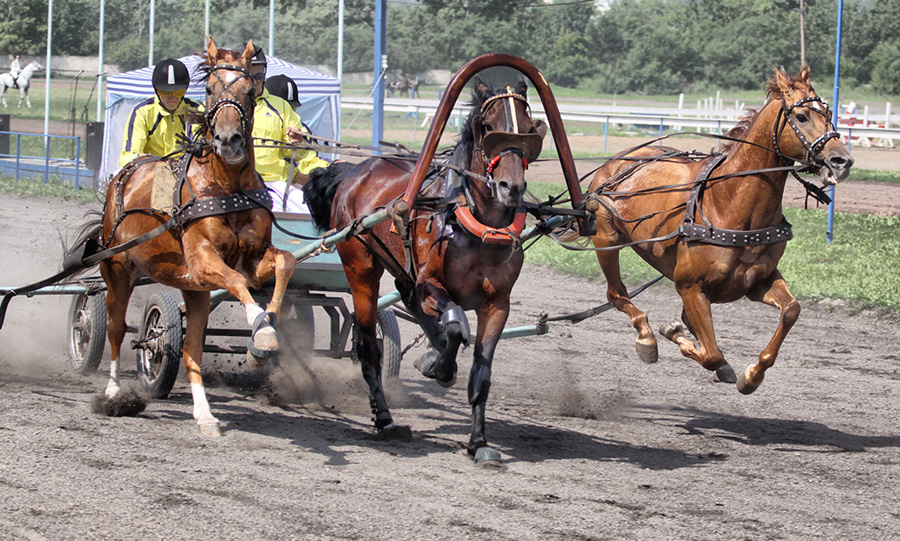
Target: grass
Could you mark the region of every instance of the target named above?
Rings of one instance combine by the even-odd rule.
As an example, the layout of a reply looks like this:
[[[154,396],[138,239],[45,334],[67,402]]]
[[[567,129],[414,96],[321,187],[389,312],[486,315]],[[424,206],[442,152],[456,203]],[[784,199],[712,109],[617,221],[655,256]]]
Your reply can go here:
[[[834,241],[829,245],[825,238],[828,212],[820,210],[785,209],[785,216],[793,225],[794,239],[790,241],[779,266],[793,294],[804,300],[838,299],[858,308],[879,308],[900,314],[900,273],[896,272],[900,264],[900,218],[836,213],[834,225]],[[526,252],[528,262],[552,267],[564,272],[606,282],[594,253],[569,251],[561,248],[548,239],[542,239]],[[621,271],[626,284],[633,287],[658,276],[657,272],[628,248],[620,252]],[[530,190],[541,199],[559,194],[563,187],[553,184],[529,182]]]
[[[24,179],[17,181],[13,178],[0,175],[0,193],[25,197],[46,198],[55,198],[82,203],[95,203],[102,204],[97,193],[89,188],[74,190],[71,184],[62,182],[57,176],[51,176],[46,185],[42,180]]]

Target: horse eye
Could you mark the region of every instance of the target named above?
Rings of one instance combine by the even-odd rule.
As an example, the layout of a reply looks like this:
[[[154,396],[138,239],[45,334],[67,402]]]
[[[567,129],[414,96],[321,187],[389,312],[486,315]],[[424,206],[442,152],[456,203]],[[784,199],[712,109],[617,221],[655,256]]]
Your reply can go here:
[[[796,116],[797,120],[802,123],[806,123],[809,119],[806,115],[802,113],[798,113]]]
[[[208,86],[205,90],[207,95],[212,95],[212,91]]]

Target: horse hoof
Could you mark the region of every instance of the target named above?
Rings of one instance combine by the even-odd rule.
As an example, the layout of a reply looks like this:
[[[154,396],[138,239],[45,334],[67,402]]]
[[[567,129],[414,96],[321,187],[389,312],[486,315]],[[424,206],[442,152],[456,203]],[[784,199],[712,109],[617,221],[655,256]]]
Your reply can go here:
[[[411,428],[408,426],[391,423],[378,431],[376,436],[378,440],[399,441],[412,441],[412,435]]]
[[[250,352],[249,347],[246,356],[248,363],[255,368],[262,368],[267,364],[268,360],[268,356],[259,357]]]
[[[480,448],[474,453],[473,458],[474,461],[477,466],[487,468],[502,468],[503,466],[501,455],[498,451],[490,447],[485,446]]]
[[[684,333],[684,328],[680,322],[676,321],[670,322],[672,323],[662,325],[659,330],[659,333],[666,338],[670,340],[674,340],[675,335]]]
[[[714,381],[718,382],[729,383],[736,383],[737,379],[735,372],[731,366],[726,363],[715,370]]]
[[[640,360],[646,364],[655,364],[658,360],[658,346],[655,340],[650,344],[646,344],[639,341],[635,341],[635,349]]]
[[[218,421],[213,421],[211,422],[201,422],[197,424],[199,428],[201,436],[206,437],[220,437],[221,435],[220,425],[219,425]]]
[[[749,383],[746,378],[746,373],[747,372],[743,371],[738,375],[736,383],[737,389],[741,394],[747,395],[751,394],[758,389],[758,385],[754,386]]]
[[[414,362],[414,367],[423,375],[431,379],[435,379],[440,386],[444,388],[449,388],[455,385],[457,378],[457,373],[454,369],[452,376],[449,380],[442,380],[437,378],[434,372],[435,367],[438,361],[440,356],[438,352],[434,350],[430,350]]]

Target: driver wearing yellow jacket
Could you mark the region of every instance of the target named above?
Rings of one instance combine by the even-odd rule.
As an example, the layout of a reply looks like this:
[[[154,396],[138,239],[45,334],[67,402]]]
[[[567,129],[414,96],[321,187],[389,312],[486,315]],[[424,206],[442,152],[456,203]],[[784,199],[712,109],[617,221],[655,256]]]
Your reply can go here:
[[[123,138],[123,146],[118,165],[123,166],[141,155],[150,154],[157,156],[167,156],[181,146],[177,136],[185,133],[191,110],[199,107],[196,102],[184,97],[190,82],[188,71],[184,64],[174,59],[166,59],[157,64],[153,72],[152,81],[156,96],[138,103],[130,113]]]
[[[301,118],[294,110],[295,106],[285,100],[270,93],[264,86],[267,64],[266,58],[262,49],[257,46],[249,71],[254,75],[254,82],[258,95],[255,103],[253,128],[255,164],[256,170],[266,182],[287,181],[290,170],[291,150],[267,146],[266,139],[280,143],[300,143],[308,133],[302,123]],[[311,171],[316,168],[329,166],[329,162],[319,158],[314,150],[297,150],[293,181],[296,184],[305,184]],[[294,91],[296,97],[296,85]]]

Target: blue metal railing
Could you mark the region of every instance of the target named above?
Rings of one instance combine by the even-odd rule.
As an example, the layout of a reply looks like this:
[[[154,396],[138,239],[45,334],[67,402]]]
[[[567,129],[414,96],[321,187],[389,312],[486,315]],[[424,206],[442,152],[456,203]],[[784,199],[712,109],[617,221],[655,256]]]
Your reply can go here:
[[[49,135],[18,132],[12,132],[0,131],[0,134],[15,136],[15,154],[0,154],[0,170],[13,169],[3,162],[10,159],[14,160],[15,181],[19,182],[23,172],[35,172],[39,170],[35,167],[42,159],[44,183],[48,183],[51,172],[63,178],[70,177],[74,178],[73,182],[75,189],[79,188],[81,181],[93,182],[93,172],[83,167],[81,156],[81,137],[73,136]],[[68,140],[75,143],[75,158],[51,158],[50,146],[53,139]],[[28,156],[22,155],[22,137],[44,138],[44,156]]]

